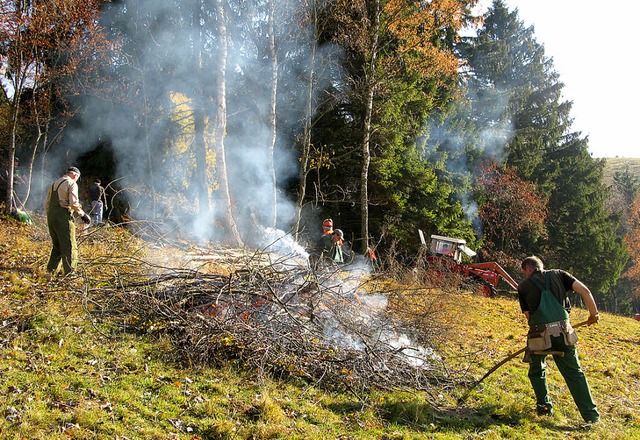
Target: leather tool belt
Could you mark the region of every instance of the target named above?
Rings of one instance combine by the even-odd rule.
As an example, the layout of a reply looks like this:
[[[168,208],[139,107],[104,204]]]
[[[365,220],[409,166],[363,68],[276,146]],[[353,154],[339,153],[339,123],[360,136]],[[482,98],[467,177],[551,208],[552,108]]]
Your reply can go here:
[[[549,323],[530,326],[530,327],[527,337],[527,346],[531,352],[548,350],[552,347],[551,338],[553,336],[555,337],[562,336],[566,345],[569,346],[575,345],[578,339],[575,331],[568,320],[563,320]]]

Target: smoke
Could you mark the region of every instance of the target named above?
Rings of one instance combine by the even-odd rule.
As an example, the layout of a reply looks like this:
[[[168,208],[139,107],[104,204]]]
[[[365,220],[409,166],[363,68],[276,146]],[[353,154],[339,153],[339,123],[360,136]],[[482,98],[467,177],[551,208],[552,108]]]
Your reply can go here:
[[[322,325],[326,341],[333,345],[346,349],[373,350],[381,349],[397,353],[406,362],[414,367],[426,368],[439,358],[434,349],[416,344],[398,322],[388,317],[388,301],[385,295],[366,292],[364,288],[366,278],[359,268],[354,271],[348,270],[338,282],[331,273],[320,278],[320,282],[324,296],[315,308],[320,310],[318,319]]]
[[[212,137],[212,129],[216,115],[215,99],[219,53],[216,16],[206,1],[199,5],[199,20],[194,17],[194,5],[174,0],[156,0],[150,3],[126,0],[106,6],[103,21],[121,32],[124,54],[114,62],[113,82],[104,84],[103,89],[78,98],[74,102],[81,110],[65,131],[62,145],[46,157],[52,176],[103,144],[108,144],[118,166],[111,180],[117,180],[127,197],[121,208],[134,218],[147,220],[188,231],[196,239],[223,240],[226,233],[225,201],[215,167],[219,163]],[[227,125],[224,139],[232,202],[243,237],[248,243],[264,246],[274,241],[262,233],[265,227],[273,227],[273,211],[277,211],[277,228],[288,230],[294,217],[294,203],[285,197],[284,184],[297,176],[299,164],[296,154],[298,141],[307,106],[309,68],[315,68],[314,107],[318,91],[334,82],[341,72],[333,67],[340,55],[333,46],[318,47],[312,62],[310,47],[315,38],[312,25],[301,19],[308,11],[293,8],[294,2],[276,1],[275,23],[278,58],[277,138],[273,157],[269,154],[272,137],[269,115],[272,82],[265,9],[237,8],[226,21],[230,40],[226,71]],[[197,169],[203,160],[196,152],[194,108],[204,112],[209,208],[200,205]],[[83,176],[98,174],[99,167],[87,159]],[[272,169],[276,172],[277,186],[274,190]]]
[[[304,261],[305,265],[308,260],[310,254],[301,245],[296,242],[290,234],[278,229],[268,227],[263,229],[260,239],[261,242],[266,244],[267,249],[270,251],[283,256],[288,256],[299,261]]]
[[[468,81],[466,99],[457,103],[446,116],[436,112],[426,123],[426,131],[428,135],[425,152],[425,159],[434,164],[444,164],[450,178],[460,182],[468,181],[469,177],[476,174],[478,164],[483,160],[489,160],[493,162],[502,162],[506,156],[506,146],[515,134],[513,122],[508,116],[509,92],[504,92],[479,86],[476,81]],[[478,206],[471,196],[470,188],[457,194],[467,218],[479,226],[477,217]],[[465,185],[456,185],[459,189]]]

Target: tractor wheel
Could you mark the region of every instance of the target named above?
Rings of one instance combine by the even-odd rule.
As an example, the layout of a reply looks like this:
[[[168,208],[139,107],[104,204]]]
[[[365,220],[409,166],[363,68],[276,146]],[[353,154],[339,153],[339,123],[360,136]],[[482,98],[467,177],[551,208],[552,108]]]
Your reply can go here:
[[[490,284],[486,282],[483,282],[481,287],[483,292],[484,296],[489,298],[494,297],[498,294],[495,288]]]

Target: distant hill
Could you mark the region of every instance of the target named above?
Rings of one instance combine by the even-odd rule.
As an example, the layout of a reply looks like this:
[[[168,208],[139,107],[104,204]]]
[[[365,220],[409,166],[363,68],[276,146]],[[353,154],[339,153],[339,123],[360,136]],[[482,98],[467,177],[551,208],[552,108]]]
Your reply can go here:
[[[631,172],[640,177],[640,158],[606,158],[606,163],[604,171],[604,180],[606,184],[611,184],[613,177],[616,172],[624,171],[627,167]]]

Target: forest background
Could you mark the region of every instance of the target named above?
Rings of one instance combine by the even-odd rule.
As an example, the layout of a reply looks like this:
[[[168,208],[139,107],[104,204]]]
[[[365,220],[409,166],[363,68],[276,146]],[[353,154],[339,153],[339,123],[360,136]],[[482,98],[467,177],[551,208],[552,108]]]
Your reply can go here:
[[[502,1],[496,0],[483,17],[472,15],[476,0],[435,0],[427,3],[404,0],[157,0],[151,1],[5,0],[0,13],[0,64],[3,92],[0,96],[0,123],[5,211],[41,210],[47,186],[71,164],[83,171],[80,190],[83,201],[92,179],[100,177],[107,187],[111,221],[145,220],[170,233],[237,246],[265,246],[273,242],[274,230],[290,233],[299,243],[312,243],[322,218],[331,217],[359,254],[372,247],[381,257],[409,260],[419,253],[418,232],[463,238],[487,260],[496,260],[518,276],[518,260],[527,255],[540,254],[548,267],[560,267],[573,273],[592,289],[601,308],[622,315],[640,311],[640,176],[629,167],[618,168],[605,180],[605,160],[593,158],[588,151],[588,138],[572,130],[571,103],[563,100],[561,78],[534,35]]]

